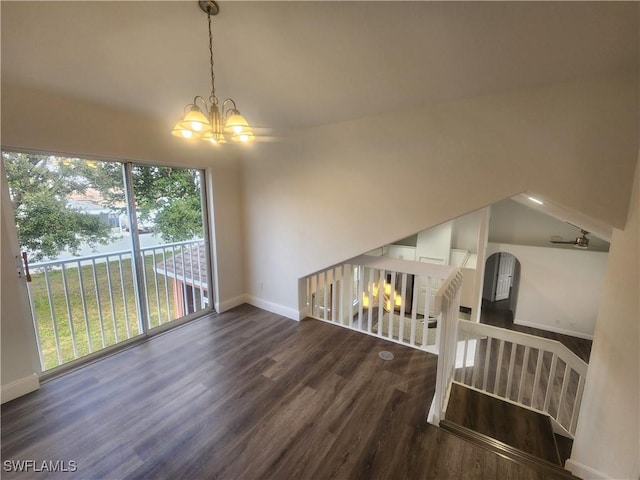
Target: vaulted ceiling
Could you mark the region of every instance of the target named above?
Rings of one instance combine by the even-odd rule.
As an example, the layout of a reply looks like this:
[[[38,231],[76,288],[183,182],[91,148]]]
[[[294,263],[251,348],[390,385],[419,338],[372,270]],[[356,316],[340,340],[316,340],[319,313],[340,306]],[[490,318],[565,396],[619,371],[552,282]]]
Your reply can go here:
[[[256,125],[283,128],[315,126],[440,102],[616,73],[638,74],[639,50],[639,3],[633,2],[222,2],[220,14],[214,18],[214,35],[217,94],[236,99],[244,115]],[[162,2],[2,2],[2,81],[159,117],[170,126],[196,94],[208,97],[210,90],[206,16],[195,1]]]
[[[551,240],[573,241],[581,234],[579,229],[567,222],[553,217],[543,210],[536,209],[526,204],[510,199],[506,199],[491,206],[491,217],[489,227],[489,242],[567,249],[571,250],[575,249],[574,245],[551,243]],[[605,252],[609,250],[609,242],[599,238],[595,234],[589,233],[589,251]],[[590,228],[586,225],[580,225],[581,228]]]

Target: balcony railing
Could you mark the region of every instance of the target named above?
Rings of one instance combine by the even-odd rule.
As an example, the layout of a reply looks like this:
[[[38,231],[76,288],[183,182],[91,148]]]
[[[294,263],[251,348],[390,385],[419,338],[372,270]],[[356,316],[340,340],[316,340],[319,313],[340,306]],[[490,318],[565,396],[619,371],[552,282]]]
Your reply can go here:
[[[198,311],[206,309],[209,305],[206,249],[203,240],[198,240],[147,247],[140,250],[142,258],[140,304],[131,250],[30,264],[31,280],[29,291],[43,371],[48,370],[142,334],[143,309],[147,320],[147,329],[151,329]]]

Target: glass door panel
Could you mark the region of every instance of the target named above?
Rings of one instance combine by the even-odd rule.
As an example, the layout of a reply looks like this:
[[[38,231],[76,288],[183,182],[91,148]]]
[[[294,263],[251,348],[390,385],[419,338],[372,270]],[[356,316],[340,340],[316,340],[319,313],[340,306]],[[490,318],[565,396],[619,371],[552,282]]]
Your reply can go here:
[[[149,328],[155,328],[168,322],[210,309],[210,300],[208,282],[209,260],[203,203],[203,172],[196,169],[135,165],[131,168],[141,256],[143,260],[142,277],[144,305]]]
[[[43,372],[142,334],[141,323],[136,304],[131,242],[120,234],[118,215],[126,210],[123,194],[122,164],[56,156],[2,151],[3,158],[20,246],[30,271],[29,294]]]

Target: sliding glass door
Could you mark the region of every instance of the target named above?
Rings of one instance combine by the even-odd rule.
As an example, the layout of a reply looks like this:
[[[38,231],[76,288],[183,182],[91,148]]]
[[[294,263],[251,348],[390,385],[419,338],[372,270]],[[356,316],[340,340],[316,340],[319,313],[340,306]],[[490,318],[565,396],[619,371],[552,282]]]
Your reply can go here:
[[[33,317],[43,371],[76,361],[167,325],[211,310],[209,246],[203,172],[199,170],[102,161],[20,152],[2,152],[17,230],[26,271]]]
[[[210,305],[208,241],[206,235],[203,188],[204,180],[203,172],[199,170],[156,166],[130,165],[134,205],[129,205],[132,223],[137,222],[137,235],[132,235],[135,243],[137,237],[141,263],[139,267],[142,306],[147,322],[146,328],[151,329],[180,318],[208,310]]]

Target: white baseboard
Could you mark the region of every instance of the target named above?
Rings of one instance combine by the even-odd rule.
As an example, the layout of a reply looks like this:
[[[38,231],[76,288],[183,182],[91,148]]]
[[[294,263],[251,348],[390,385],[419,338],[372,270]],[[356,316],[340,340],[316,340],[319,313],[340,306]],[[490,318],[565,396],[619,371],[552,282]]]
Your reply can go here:
[[[593,335],[586,334],[586,333],[563,329],[555,327],[550,325],[542,324],[515,319],[514,324],[528,327],[535,328],[552,332],[571,336],[585,339],[589,340],[593,340]]]
[[[301,320],[305,318],[310,316],[310,308],[307,306],[300,311],[299,318]]]
[[[246,303],[248,303],[264,310],[284,316],[293,320],[299,321],[304,317],[302,312],[292,308],[288,307],[253,296],[248,295],[246,299]]]
[[[569,470],[572,474],[584,480],[605,480],[611,478],[610,476],[605,474],[585,465],[571,459],[568,459],[565,463],[565,469]]]
[[[216,312],[221,313],[248,302],[247,298],[249,297],[245,294],[240,295],[221,302],[215,302],[215,308]]]
[[[38,374],[33,373],[28,376],[9,383],[0,387],[0,391],[1,403],[3,404],[14,399],[39,389],[40,386]]]

